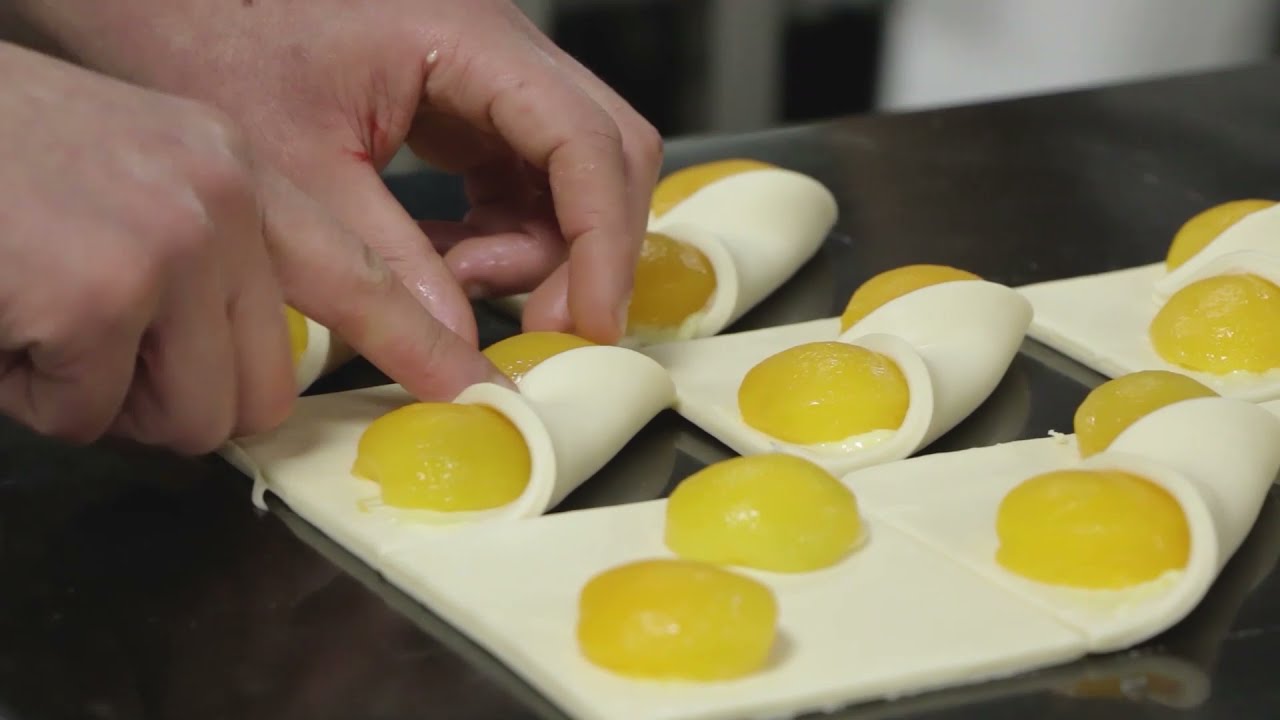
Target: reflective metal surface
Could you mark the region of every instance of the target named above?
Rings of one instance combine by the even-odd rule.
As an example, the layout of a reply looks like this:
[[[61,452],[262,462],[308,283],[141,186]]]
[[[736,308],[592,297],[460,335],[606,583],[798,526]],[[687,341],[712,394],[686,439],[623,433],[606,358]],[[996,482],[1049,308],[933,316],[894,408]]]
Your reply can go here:
[[[398,593],[281,506],[261,515],[249,505],[247,481],[217,459],[188,460],[117,445],[73,450],[0,423],[0,717],[27,720],[62,718],[268,719],[319,718],[559,718],[559,714],[484,653]],[[862,118],[746,136],[675,142],[668,156],[672,167],[728,155],[750,155],[813,174],[828,183],[841,199],[841,222],[818,258],[735,329],[803,320],[837,312],[857,284],[883,269],[910,262],[949,262],[1011,285],[1158,260],[1179,223],[1211,203],[1243,196],[1280,198],[1280,66],[912,116]],[[1273,492],[1254,531],[1194,615],[1145,647],[1018,678],[846,710],[840,718],[1058,718],[1236,718],[1280,716],[1280,576],[1273,572],[1280,549],[1280,498]],[[1073,410],[1098,376],[1030,342],[988,404],[928,451],[963,448],[1069,430]],[[561,510],[661,497],[679,478],[729,453],[711,438],[665,412],[604,470],[567,499]],[[391,182],[417,216],[454,217],[463,210],[456,186],[441,178],[418,176]],[[357,362],[320,384],[318,392],[382,381],[368,366]],[[481,309],[485,343],[515,330],[514,323]]]

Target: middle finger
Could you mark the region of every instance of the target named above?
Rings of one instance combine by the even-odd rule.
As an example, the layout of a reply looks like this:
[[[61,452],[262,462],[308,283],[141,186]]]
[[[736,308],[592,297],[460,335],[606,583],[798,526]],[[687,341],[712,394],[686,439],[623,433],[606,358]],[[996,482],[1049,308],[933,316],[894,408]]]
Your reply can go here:
[[[425,84],[427,101],[464,118],[483,129],[496,131],[519,157],[547,173],[559,225],[570,247],[571,274],[569,304],[577,333],[591,340],[611,343],[621,335],[640,235],[631,223],[627,208],[626,165],[618,129],[608,114],[577,86],[539,55],[535,47],[493,37],[486,47],[480,38],[475,45],[461,47],[435,65]]]
[[[660,174],[663,158],[663,141],[656,129],[619,94],[569,54],[563,51],[522,13],[521,22],[526,32],[533,41],[556,65],[573,78],[582,89],[611,116],[621,132],[628,184],[628,205],[632,224],[637,234],[642,234],[647,226],[652,193]]]

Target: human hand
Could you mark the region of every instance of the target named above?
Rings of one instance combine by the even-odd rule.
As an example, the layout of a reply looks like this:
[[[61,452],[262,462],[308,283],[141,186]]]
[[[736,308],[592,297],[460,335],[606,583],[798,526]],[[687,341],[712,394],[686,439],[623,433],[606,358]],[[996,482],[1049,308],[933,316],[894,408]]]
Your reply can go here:
[[[475,338],[475,328],[468,298],[533,291],[526,308],[525,329],[568,330],[598,342],[614,342],[624,334],[626,303],[661,159],[661,137],[626,102],[541,34],[508,0],[386,0],[378,3],[191,0],[136,0],[107,7],[89,0],[30,0],[36,22],[90,64],[142,84],[209,101],[242,123],[257,149],[383,256],[435,315],[466,339]],[[405,140],[428,162],[464,176],[472,210],[461,225],[424,224],[421,229],[388,193],[378,174]]]
[[[424,399],[448,399],[468,383],[497,378],[497,373],[479,353],[434,321],[394,279],[383,263],[290,183],[254,157],[229,120],[204,106],[126,85],[16,47],[0,44],[0,194],[5,198],[0,231],[0,411],[45,433],[84,442],[109,433],[190,453],[210,451],[232,435],[265,431],[286,416],[296,391],[283,311],[285,301],[332,329],[382,369]]]

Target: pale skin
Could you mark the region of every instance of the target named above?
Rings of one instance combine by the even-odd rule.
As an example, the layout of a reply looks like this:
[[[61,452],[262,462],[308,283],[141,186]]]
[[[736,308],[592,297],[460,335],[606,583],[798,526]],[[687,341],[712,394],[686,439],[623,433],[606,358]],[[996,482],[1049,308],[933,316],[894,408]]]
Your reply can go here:
[[[662,155],[658,133],[618,96],[544,37],[507,0],[308,0],[27,0],[15,8],[81,64],[120,79],[115,81],[8,45],[0,50],[0,84],[0,190],[15,198],[0,222],[0,410],[44,432],[79,441],[115,434],[188,452],[207,452],[229,437],[273,427],[289,412],[294,391],[280,303],[287,302],[328,326],[421,399],[447,400],[468,384],[498,377],[479,351],[469,299],[529,291],[524,329],[571,331],[600,343],[615,343],[623,332],[632,273]],[[415,223],[386,191],[377,174],[404,141],[435,166],[463,174],[473,210],[461,224]]]

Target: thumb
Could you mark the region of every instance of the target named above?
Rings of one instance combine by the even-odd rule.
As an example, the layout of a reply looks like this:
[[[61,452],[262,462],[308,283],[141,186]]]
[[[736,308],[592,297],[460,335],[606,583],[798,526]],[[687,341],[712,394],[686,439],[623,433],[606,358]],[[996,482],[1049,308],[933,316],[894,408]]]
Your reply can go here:
[[[299,180],[301,186],[366,245],[374,249],[391,267],[414,296],[441,322],[459,336],[473,345],[478,342],[475,317],[469,300],[448,268],[420,227],[395,198],[371,165],[354,162],[334,162],[308,172],[306,181]]]
[[[288,303],[338,335],[390,377],[423,401],[449,401],[470,384],[492,382],[511,388],[510,382],[469,342],[437,321],[400,283],[380,257],[310,198],[281,176],[273,174],[264,181],[265,236]]]

